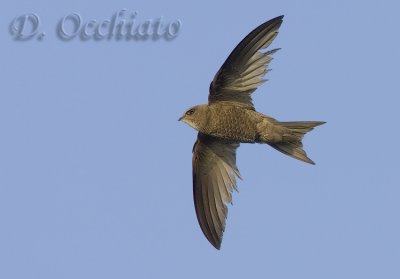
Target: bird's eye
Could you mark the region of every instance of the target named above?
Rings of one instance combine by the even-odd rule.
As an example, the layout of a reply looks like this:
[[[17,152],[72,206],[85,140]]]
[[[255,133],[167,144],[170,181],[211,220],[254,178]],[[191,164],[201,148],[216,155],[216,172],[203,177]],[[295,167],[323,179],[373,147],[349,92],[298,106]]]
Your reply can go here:
[[[193,114],[194,113],[194,109],[191,109],[187,111],[186,114],[187,115],[189,116]]]

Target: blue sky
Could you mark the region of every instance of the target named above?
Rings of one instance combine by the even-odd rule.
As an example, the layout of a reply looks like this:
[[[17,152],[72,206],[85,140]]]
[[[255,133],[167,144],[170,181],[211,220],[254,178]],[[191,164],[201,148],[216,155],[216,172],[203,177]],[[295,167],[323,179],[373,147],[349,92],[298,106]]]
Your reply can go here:
[[[399,3],[395,1],[265,1],[182,3],[178,1],[113,1],[106,4],[95,1],[17,1],[3,0],[0,5],[1,76],[0,93],[0,278],[97,278],[259,278],[400,278],[400,202],[398,148],[400,37]],[[316,129],[304,139],[305,149],[317,165],[307,165],[263,145],[243,145],[238,149],[237,160],[243,179],[231,205],[221,251],[215,250],[203,236],[196,219],[192,198],[191,151],[196,135],[194,130],[176,120],[188,107],[207,101],[209,83],[230,52],[245,35],[261,23],[280,14],[286,15],[279,35],[272,46],[282,48],[274,57],[267,83],[256,91],[254,98],[257,109],[282,121],[305,120],[322,120],[328,123]],[[124,7],[129,12],[138,11],[137,22],[163,17],[166,23],[179,19],[182,25],[174,40],[141,41],[76,39],[66,42],[57,37],[55,31],[61,18],[73,12],[80,14],[83,21],[109,19]],[[9,32],[9,25],[15,17],[26,13],[36,13],[41,19],[40,27],[47,35],[41,40],[15,41]]]

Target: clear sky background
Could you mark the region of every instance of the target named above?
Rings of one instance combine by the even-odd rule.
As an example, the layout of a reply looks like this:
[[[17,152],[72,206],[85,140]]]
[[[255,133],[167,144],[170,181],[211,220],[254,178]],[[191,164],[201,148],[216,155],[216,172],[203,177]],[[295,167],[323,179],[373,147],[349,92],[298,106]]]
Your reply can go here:
[[[399,125],[400,5],[398,1],[230,1],[191,3],[176,1],[65,1],[20,1],[2,0],[0,6],[1,81],[0,86],[0,279],[169,278],[305,278],[309,279],[400,278],[400,232]],[[274,56],[268,82],[257,90],[254,97],[257,110],[283,121],[304,120],[320,120],[328,122],[308,135],[303,142],[315,166],[300,162],[263,145],[242,145],[237,152],[238,165],[244,180],[239,182],[240,193],[234,193],[234,205],[229,207],[229,214],[221,251],[217,251],[205,239],[197,223],[192,199],[191,150],[197,134],[193,129],[177,120],[188,107],[207,101],[209,83],[230,52],[245,35],[261,23],[280,14],[286,15],[279,35],[271,47],[282,47]],[[124,41],[60,40],[55,33],[59,19],[73,12],[79,13],[84,21],[109,19],[122,8],[138,13],[138,22],[163,16],[166,23],[178,19],[183,23],[175,40]],[[38,13],[41,20],[41,29],[47,33],[43,40],[16,42],[9,33],[9,26],[14,17],[30,12]]]

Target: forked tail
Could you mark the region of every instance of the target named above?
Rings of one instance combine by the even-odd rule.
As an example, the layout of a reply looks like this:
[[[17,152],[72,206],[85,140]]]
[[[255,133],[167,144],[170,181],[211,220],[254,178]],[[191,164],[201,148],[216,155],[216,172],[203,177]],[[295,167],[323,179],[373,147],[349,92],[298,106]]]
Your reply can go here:
[[[269,143],[270,146],[285,154],[294,158],[311,164],[316,164],[309,158],[308,158],[306,153],[303,149],[302,139],[305,134],[310,131],[315,127],[323,124],[326,122],[312,121],[305,121],[303,122],[278,122],[279,125],[288,129],[288,133],[285,133],[282,138],[283,138],[282,142],[274,143]]]

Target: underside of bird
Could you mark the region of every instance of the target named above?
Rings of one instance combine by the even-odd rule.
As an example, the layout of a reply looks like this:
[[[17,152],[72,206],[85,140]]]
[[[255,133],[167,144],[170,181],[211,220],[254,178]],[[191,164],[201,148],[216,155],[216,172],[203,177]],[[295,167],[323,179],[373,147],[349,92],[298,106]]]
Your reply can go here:
[[[193,188],[193,193],[196,215],[202,231],[208,240],[216,249],[220,249],[228,212],[228,206],[232,201],[232,191],[237,188],[236,178],[240,178],[240,174],[236,164],[236,151],[241,143],[258,143],[267,144],[281,152],[296,159],[312,164],[315,164],[307,155],[303,148],[302,140],[305,134],[324,122],[313,121],[293,122],[280,122],[256,111],[252,99],[252,93],[262,84],[266,81],[264,77],[268,71],[268,66],[272,59],[272,55],[279,49],[266,50],[278,34],[278,30],[282,23],[283,16],[279,16],[262,24],[249,33],[233,50],[214,77],[210,87],[207,105],[199,105],[188,109],[180,119],[198,131],[198,136],[193,148],[192,166]]]

